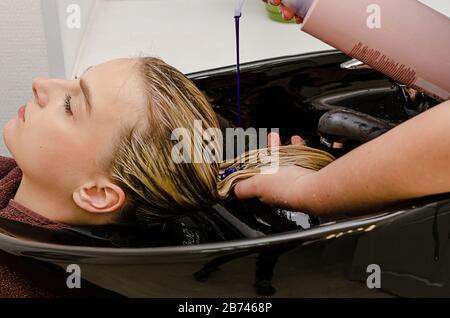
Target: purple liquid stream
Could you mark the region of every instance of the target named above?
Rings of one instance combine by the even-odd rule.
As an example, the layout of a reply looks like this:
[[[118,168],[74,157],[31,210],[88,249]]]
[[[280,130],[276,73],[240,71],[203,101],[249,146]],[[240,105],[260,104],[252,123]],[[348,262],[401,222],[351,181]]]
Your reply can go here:
[[[237,90],[237,101],[238,111],[237,126],[241,128],[241,94],[240,73],[240,58],[239,37],[239,24],[240,16],[236,16],[235,19],[236,44],[236,55],[237,59],[236,68]]]

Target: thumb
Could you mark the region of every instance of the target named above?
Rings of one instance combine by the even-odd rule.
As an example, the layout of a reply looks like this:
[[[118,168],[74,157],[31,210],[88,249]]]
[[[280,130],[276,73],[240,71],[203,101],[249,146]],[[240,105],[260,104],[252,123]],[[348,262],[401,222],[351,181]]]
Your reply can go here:
[[[257,196],[258,194],[258,187],[257,176],[254,176],[238,183],[237,183],[234,189],[235,194],[238,199],[249,199]]]

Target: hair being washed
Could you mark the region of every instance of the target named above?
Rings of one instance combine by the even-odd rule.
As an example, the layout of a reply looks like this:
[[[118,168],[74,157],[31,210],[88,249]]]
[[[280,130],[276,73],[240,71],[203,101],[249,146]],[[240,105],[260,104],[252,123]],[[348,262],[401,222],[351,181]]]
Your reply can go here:
[[[260,173],[271,157],[278,156],[279,166],[296,165],[315,170],[319,170],[334,160],[333,156],[320,150],[298,145],[281,146],[268,149],[252,150],[233,160],[224,162],[211,162],[175,163],[172,157],[174,142],[171,138],[173,130],[181,127],[193,132],[199,127],[193,124],[197,120],[201,120],[203,129],[219,128],[219,123],[213,109],[203,93],[196,87],[194,83],[179,71],[157,58],[149,57],[140,57],[138,67],[145,89],[147,101],[146,118],[142,119],[143,124],[126,130],[117,143],[108,172],[110,176],[126,193],[126,203],[122,209],[120,215],[143,221],[156,222],[184,215],[194,210],[211,206],[228,197],[237,182]],[[243,168],[222,179],[220,177],[224,170],[235,167]],[[200,144],[195,151],[201,151],[206,147],[212,147],[210,142]],[[211,143],[213,147],[220,152],[222,145],[219,141]]]

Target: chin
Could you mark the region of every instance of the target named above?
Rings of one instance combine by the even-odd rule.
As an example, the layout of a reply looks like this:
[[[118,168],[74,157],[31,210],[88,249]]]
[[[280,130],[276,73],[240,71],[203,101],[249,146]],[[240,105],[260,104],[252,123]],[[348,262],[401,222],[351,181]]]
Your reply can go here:
[[[13,122],[14,120],[12,119],[5,125],[2,132],[3,134],[3,141],[6,147],[11,154],[12,154],[11,145],[11,135],[13,128],[14,123]]]

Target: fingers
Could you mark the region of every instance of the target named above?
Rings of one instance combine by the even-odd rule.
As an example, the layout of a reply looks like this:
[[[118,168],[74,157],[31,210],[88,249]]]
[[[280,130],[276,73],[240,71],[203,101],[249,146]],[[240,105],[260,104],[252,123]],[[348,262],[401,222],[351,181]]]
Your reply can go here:
[[[279,192],[287,192],[282,190],[286,187],[282,184],[288,179],[286,177],[278,174],[264,175],[256,175],[246,180],[238,182],[234,188],[235,195],[239,199],[244,199],[258,198],[262,203],[272,204],[276,203],[281,204],[282,201],[278,200],[283,194]]]
[[[282,13],[283,19],[287,20],[291,20],[295,16],[295,12],[292,10],[283,5],[281,5],[280,8],[280,12]]]
[[[256,175],[246,180],[237,183],[234,189],[235,194],[238,199],[248,199],[253,198],[258,195],[258,176],[260,175]]]
[[[295,15],[295,12],[283,5],[281,3],[282,0],[263,0],[263,2],[269,3],[276,6],[282,5],[280,7],[280,12],[282,13],[283,17],[283,19],[288,20],[290,20],[295,17],[296,23],[299,24],[303,23],[303,18]]]
[[[276,133],[271,132],[268,136],[268,147],[272,147],[281,146],[281,141],[280,137],[278,133]]]
[[[269,1],[263,0],[264,1],[276,6],[280,6],[280,10],[287,21],[293,18],[295,14],[293,11],[282,4],[282,0],[267,0]]]
[[[272,147],[281,146],[281,141],[280,137],[278,133],[276,133],[272,132],[268,134],[268,147]],[[305,142],[303,138],[298,135],[295,135],[291,137],[291,144],[296,145],[305,145]]]
[[[305,143],[304,139],[297,135],[295,135],[291,137],[291,143],[294,145],[305,145]]]
[[[303,18],[298,16],[295,16],[296,22],[298,24],[302,24],[303,22]]]
[[[303,178],[315,172],[315,171],[295,166],[291,166],[289,167],[280,167],[276,173],[272,174],[258,174],[246,180],[241,181],[235,185],[234,190],[235,194],[238,199],[246,199],[257,198],[262,202],[266,204],[270,204],[282,207],[299,207],[299,195],[297,186],[299,178]]]

